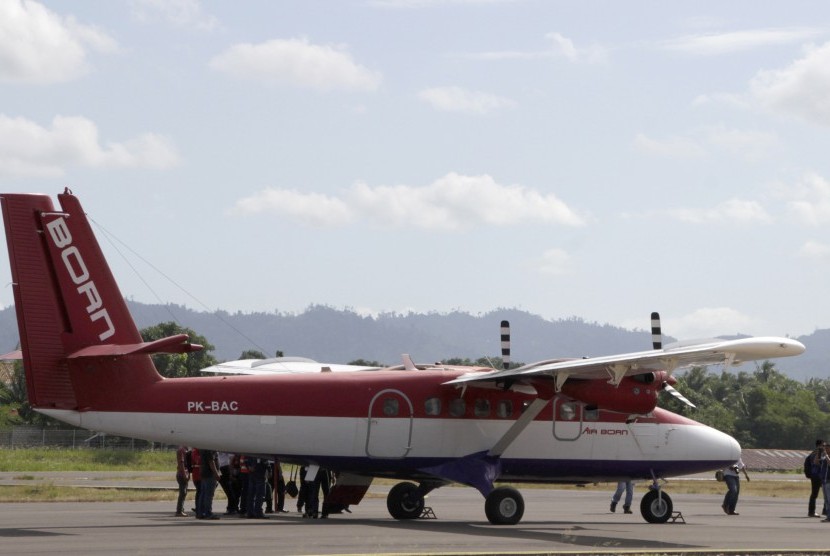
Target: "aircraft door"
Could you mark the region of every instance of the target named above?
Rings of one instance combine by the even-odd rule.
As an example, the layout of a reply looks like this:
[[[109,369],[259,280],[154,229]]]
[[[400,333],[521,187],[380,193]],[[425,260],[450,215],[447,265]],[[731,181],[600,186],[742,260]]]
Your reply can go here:
[[[407,396],[399,390],[393,389],[386,389],[377,393],[371,400],[368,413],[366,448],[366,455],[373,458],[405,458],[411,449],[414,414],[413,405]]]
[[[583,408],[581,403],[575,401],[562,399],[558,396],[554,398],[553,407],[553,435],[556,440],[563,441],[572,441],[577,439],[582,435],[583,421]]]

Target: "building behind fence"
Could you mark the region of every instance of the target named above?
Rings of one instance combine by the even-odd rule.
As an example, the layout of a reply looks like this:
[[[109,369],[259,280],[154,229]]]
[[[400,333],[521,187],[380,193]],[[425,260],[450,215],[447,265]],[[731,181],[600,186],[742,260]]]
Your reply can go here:
[[[99,448],[137,450],[164,450],[174,448],[170,445],[131,438],[98,433],[84,429],[53,429],[30,426],[17,426],[6,429],[0,429],[0,448],[23,448],[42,447],[65,448]]]

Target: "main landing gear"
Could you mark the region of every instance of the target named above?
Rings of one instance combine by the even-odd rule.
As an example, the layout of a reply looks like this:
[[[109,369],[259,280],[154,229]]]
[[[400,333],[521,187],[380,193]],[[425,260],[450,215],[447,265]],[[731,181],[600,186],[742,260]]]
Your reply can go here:
[[[416,519],[422,515],[425,504],[424,499],[425,495],[437,486],[423,485],[419,486],[408,482],[403,482],[395,485],[389,492],[387,498],[387,509],[392,517],[399,520]],[[487,495],[485,502],[485,513],[490,523],[496,525],[514,525],[520,521],[524,512],[524,503],[523,498],[517,489],[510,487],[497,487]]]

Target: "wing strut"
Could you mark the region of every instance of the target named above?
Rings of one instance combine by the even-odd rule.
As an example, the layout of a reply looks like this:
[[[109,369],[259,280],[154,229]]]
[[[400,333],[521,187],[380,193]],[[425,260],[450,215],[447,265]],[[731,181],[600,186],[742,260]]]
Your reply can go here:
[[[522,414],[488,452],[487,456],[499,457],[525,429],[550,401],[550,399],[536,398],[525,410]]]

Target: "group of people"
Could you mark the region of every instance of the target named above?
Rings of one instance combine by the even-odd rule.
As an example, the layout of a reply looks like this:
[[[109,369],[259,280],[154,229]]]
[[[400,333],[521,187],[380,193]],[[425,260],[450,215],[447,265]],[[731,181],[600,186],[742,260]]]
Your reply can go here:
[[[181,517],[189,516],[183,507],[191,480],[195,488],[195,503],[194,514],[197,519],[214,520],[221,519],[213,510],[213,499],[217,486],[221,488],[227,500],[225,515],[254,519],[265,519],[265,513],[285,513],[286,484],[279,460],[180,446],[176,452],[178,493],[175,515]],[[297,497],[297,507],[304,517],[318,518],[320,501],[319,492],[323,488],[324,498],[328,494],[332,480],[328,472],[320,468],[308,481],[305,466],[300,472],[301,485],[295,493]],[[326,517],[325,506],[322,517]]]
[[[745,464],[740,459],[729,467],[719,472],[723,474],[723,479],[727,487],[721,508],[728,515],[739,515],[736,511],[740,490],[740,472],[749,480]],[[631,509],[634,487],[634,482],[630,480],[618,481],[616,489],[611,498],[610,511],[615,512],[624,492],[625,494],[623,509],[624,513],[629,514],[633,513]],[[813,485],[814,493],[811,499],[810,515],[814,514],[817,488],[814,481]],[[824,474],[827,478],[825,482],[830,481],[830,475],[826,464]],[[825,490],[826,497],[829,490]]]

